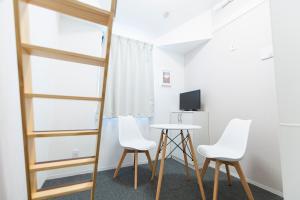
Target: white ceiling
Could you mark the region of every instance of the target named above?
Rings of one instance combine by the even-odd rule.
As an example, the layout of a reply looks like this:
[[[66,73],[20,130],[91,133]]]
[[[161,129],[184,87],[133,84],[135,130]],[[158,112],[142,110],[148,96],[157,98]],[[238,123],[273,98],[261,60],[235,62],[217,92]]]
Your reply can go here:
[[[132,27],[146,33],[151,37],[157,37],[165,33],[188,20],[200,14],[213,6],[218,0],[118,0],[116,20],[120,24]],[[163,16],[165,12],[169,12],[170,14],[166,20]]]

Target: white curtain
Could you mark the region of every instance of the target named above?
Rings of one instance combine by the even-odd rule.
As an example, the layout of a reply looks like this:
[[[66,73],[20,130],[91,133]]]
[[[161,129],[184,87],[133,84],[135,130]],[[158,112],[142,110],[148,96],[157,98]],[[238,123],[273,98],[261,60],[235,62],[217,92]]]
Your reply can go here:
[[[136,117],[152,117],[154,110],[154,100],[153,67],[153,62],[152,45],[119,36],[113,35],[112,40],[111,47],[110,64],[108,74],[107,90],[106,95],[105,110],[104,117],[116,117],[120,115],[132,115]]]

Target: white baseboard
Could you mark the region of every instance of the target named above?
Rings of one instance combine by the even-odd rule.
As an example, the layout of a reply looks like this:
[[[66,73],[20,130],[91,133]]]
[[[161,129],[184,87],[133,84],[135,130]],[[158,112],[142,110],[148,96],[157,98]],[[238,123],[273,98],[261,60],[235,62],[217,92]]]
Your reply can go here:
[[[75,170],[68,172],[49,175],[45,181],[53,179],[61,178],[71,176],[79,175],[83,174],[92,173],[92,170],[90,169],[85,169],[83,170]],[[247,177],[247,181],[251,184],[270,192],[276,195],[283,197],[283,192],[277,190],[263,184],[257,182],[248,178]],[[99,171],[103,171],[115,169],[116,166],[105,166],[107,167],[102,167],[97,170]],[[184,161],[178,157],[172,156],[172,159],[182,164],[184,164]],[[239,177],[236,171],[232,171],[231,174],[234,177],[239,179]],[[121,166],[123,167],[127,167],[132,166],[132,163],[126,163]],[[226,170],[224,166],[222,166],[220,170],[224,173],[226,173]],[[189,162],[189,167],[194,170],[194,166],[190,163]],[[143,161],[138,164],[145,164],[148,162],[146,161]],[[212,164],[210,164],[210,167],[212,168],[216,167]]]
[[[248,178],[247,177],[247,181],[251,184],[263,189],[272,193],[281,197],[283,197],[283,192],[279,191],[275,189],[265,185],[257,182]],[[172,157],[173,159],[181,163],[182,164],[184,164],[184,160],[181,159],[177,157],[173,156]],[[231,171],[231,176],[236,177],[234,178],[240,179],[236,171]],[[222,166],[220,170],[224,173],[226,173],[226,170],[224,166]],[[189,163],[189,167],[194,170],[194,166]],[[214,164],[210,164],[210,166],[208,167],[215,168]],[[201,166],[198,167],[201,168]]]
[[[116,165],[112,165],[112,166],[101,167],[97,170],[99,171],[102,171],[111,170],[116,168]],[[124,163],[123,162],[122,167],[126,167],[133,166],[133,163],[131,162],[126,162],[128,163]],[[139,161],[139,165],[147,164],[149,162],[146,160],[142,161]]]
[[[67,177],[72,176],[85,174],[90,173],[92,173],[92,170],[90,169],[82,169],[80,170],[76,169],[78,170],[74,170],[67,172],[62,172],[64,173],[58,172],[60,173],[54,173],[50,175],[48,175],[47,179],[44,181],[55,179]]]
[[[272,193],[281,197],[283,197],[283,192],[277,190],[273,188],[260,183],[253,180],[247,177],[245,178],[247,178],[247,182],[248,182],[253,185],[263,189]],[[236,177],[234,178],[240,179],[236,171],[231,170],[231,176]],[[219,169],[224,173],[226,173],[226,171],[225,166],[223,166]],[[208,167],[215,168],[215,165],[211,163]]]
[[[48,176],[44,181],[61,178],[72,176],[79,175],[83,174],[92,173],[92,169],[77,169],[67,172],[62,172],[54,173]],[[112,165],[114,166],[110,166],[100,167],[98,170],[98,172],[101,171],[111,170],[116,168],[116,165]],[[122,167],[126,167],[133,166],[132,162],[129,162],[122,164]],[[148,162],[146,161],[140,161],[139,164],[145,164]],[[41,186],[43,184],[42,182]]]
[[[175,156],[171,156],[171,158],[180,163],[184,165],[185,163],[183,162],[185,161]],[[190,163],[188,162],[189,169],[190,168],[194,170],[194,166]],[[199,167],[200,167],[200,166],[199,165]]]

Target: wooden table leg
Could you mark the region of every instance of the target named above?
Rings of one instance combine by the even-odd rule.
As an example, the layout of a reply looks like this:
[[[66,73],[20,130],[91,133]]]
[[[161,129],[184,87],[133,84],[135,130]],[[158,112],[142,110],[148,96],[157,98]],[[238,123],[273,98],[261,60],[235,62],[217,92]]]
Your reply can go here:
[[[189,172],[188,162],[186,152],[186,144],[184,140],[184,135],[182,129],[181,132],[181,139],[183,150],[183,154],[185,165],[186,176],[189,178],[190,177]]]
[[[202,200],[206,200],[205,193],[203,186],[202,180],[201,180],[199,172],[198,163],[195,153],[195,152],[191,138],[189,133],[188,132],[187,139],[188,139],[191,152],[194,164],[195,172],[199,188],[201,194]]]
[[[157,148],[156,157],[155,155],[154,165],[152,169],[152,175],[151,180],[153,180],[156,173],[156,170],[158,162],[159,155],[161,147],[163,136],[164,133],[162,132],[160,137],[159,144]]]
[[[166,152],[167,143],[167,139],[168,129],[164,135],[163,133],[163,138],[162,151],[162,155],[160,164],[160,168],[158,180],[156,195],[156,200],[159,200],[160,196],[161,185],[162,183],[163,175],[164,171],[164,167]]]

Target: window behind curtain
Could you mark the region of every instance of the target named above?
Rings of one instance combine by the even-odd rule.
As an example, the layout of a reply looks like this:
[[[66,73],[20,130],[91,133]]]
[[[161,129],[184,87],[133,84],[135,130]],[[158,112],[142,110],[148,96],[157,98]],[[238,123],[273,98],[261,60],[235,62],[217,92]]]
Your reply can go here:
[[[112,40],[110,62],[108,74],[107,90],[106,95],[105,110],[104,117],[116,117],[122,115],[132,115],[136,117],[150,117],[153,115],[154,109],[153,62],[152,45],[119,36],[113,35]]]

